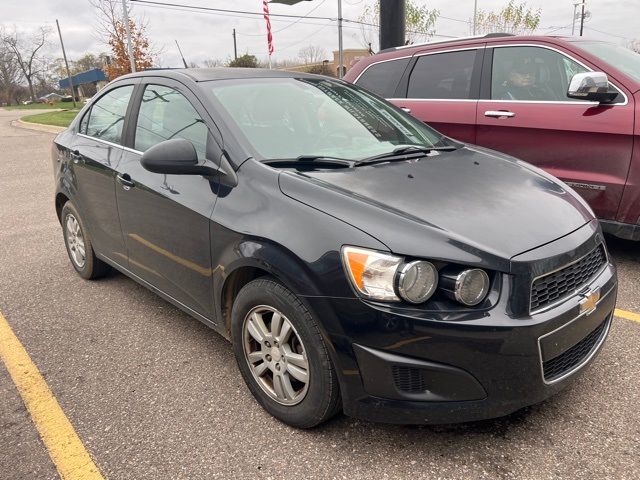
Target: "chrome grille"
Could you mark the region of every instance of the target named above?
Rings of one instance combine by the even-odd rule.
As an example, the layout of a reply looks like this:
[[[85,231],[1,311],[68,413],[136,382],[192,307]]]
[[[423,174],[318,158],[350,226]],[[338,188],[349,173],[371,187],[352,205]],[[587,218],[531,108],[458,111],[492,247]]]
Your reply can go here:
[[[590,280],[600,269],[606,262],[606,255],[603,244],[600,245],[577,261],[559,270],[535,279],[532,285],[531,292],[530,310],[533,311],[541,309],[563,298],[572,294],[578,290]]]

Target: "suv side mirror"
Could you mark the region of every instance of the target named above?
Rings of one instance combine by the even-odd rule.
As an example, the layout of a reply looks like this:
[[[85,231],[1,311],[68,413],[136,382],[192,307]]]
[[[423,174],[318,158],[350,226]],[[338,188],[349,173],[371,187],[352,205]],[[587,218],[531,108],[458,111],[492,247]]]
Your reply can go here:
[[[213,167],[199,164],[198,156],[194,146],[190,141],[180,138],[176,138],[161,142],[148,149],[142,156],[141,161],[142,166],[147,170],[154,173],[167,174],[176,174],[195,175],[212,176],[217,174],[217,169]]]
[[[601,103],[611,103],[617,97],[618,93],[614,91],[610,91],[607,75],[602,72],[586,72],[575,74],[571,79],[568,89],[567,96],[570,98],[580,99],[590,101],[595,101]]]

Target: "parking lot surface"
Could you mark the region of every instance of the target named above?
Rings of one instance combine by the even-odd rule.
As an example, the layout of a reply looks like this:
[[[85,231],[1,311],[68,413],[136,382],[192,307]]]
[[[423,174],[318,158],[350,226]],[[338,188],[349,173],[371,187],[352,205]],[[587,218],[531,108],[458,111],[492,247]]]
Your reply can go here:
[[[244,386],[228,343],[212,331],[119,273],[90,283],[76,275],[67,258],[53,203],[53,181],[49,153],[53,135],[9,126],[20,112],[0,111],[0,311],[32,359],[102,475],[109,479],[295,478],[312,479],[417,478],[523,479],[591,478],[634,479],[640,478],[640,322],[616,317],[606,345],[592,366],[568,389],[544,403],[500,419],[460,425],[424,427],[387,426],[341,416],[312,431],[298,431],[281,424],[262,410]],[[0,479],[58,479],[57,470],[11,377],[0,361]],[[618,309],[640,314],[640,245],[609,238],[609,248],[619,268],[620,285]]]

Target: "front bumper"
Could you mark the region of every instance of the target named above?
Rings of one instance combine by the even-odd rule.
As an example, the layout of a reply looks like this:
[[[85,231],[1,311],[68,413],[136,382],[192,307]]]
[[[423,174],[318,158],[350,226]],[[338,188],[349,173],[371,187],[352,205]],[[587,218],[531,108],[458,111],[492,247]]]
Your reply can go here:
[[[578,373],[595,358],[606,338],[616,302],[617,286],[615,267],[608,261],[604,267],[586,286],[593,290],[600,289],[600,298],[593,311],[580,313],[583,296],[575,295],[546,311],[530,315],[510,314],[509,281],[504,279],[498,304],[488,311],[460,314],[410,315],[388,306],[352,299],[306,298],[322,319],[333,348],[333,358],[340,377],[344,412],[348,415],[375,422],[410,424],[456,423],[503,416],[546,399],[567,386]]]

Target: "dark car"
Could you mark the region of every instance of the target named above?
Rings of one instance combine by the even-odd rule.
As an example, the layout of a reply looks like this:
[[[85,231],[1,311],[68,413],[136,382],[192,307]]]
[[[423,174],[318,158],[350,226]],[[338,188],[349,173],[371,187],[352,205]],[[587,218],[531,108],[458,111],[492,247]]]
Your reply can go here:
[[[362,60],[347,73],[346,79],[381,95],[441,132],[458,140],[498,150],[541,167],[577,190],[589,203],[600,220],[604,231],[626,239],[640,240],[640,55],[622,46],[580,37],[516,36],[504,34],[491,34],[486,36],[465,38],[392,48]]]
[[[597,219],[583,200],[550,174],[508,156],[448,139],[388,102],[345,82],[312,75],[251,69],[196,69],[145,72],[122,77],[108,85],[81,111],[72,125],[55,139],[53,154],[56,188],[55,203],[72,265],[83,278],[94,279],[116,268],[230,339],[243,377],[258,402],[281,421],[297,427],[316,426],[342,409],[346,414],[375,421],[402,423],[446,423],[501,416],[542,400],[564,387],[596,355],[608,334],[618,286]]]

